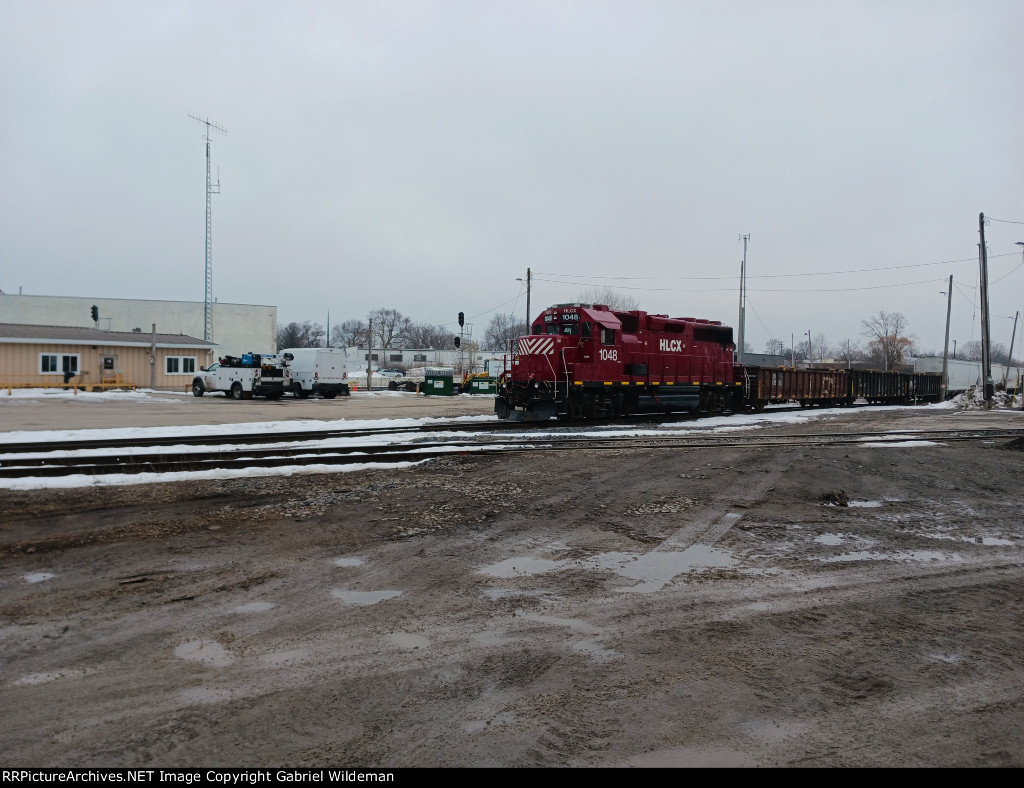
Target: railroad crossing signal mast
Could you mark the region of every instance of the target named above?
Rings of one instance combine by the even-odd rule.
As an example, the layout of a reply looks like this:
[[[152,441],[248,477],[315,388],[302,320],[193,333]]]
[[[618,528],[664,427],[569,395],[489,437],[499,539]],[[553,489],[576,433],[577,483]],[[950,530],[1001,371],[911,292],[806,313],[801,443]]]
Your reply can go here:
[[[464,356],[463,340],[465,320],[464,312],[458,312],[458,323],[460,327],[460,336],[455,338],[454,343],[456,347],[460,349],[459,358],[459,371],[461,374],[465,374],[465,365],[463,360]]]
[[[213,129],[226,134],[226,130],[208,119],[190,115],[192,119],[206,126],[205,138],[206,144],[206,236],[204,322],[204,340],[213,341],[213,279],[212,266],[211,195],[220,193],[219,174],[217,184],[211,184],[210,130]]]

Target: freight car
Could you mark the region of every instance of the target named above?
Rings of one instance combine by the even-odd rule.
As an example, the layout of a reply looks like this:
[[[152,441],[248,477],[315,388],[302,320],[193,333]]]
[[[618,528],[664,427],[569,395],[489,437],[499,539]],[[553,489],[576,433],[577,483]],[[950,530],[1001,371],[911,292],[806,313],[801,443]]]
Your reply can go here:
[[[769,403],[796,402],[809,406],[843,406],[865,398],[870,404],[939,400],[939,376],[843,370],[805,370],[753,367],[735,363],[732,329],[720,322],[694,318],[676,318],[634,310],[612,310],[608,306],[576,303],[549,306],[533,322],[530,335],[512,340],[509,364],[498,381],[494,407],[497,418],[518,421],[543,421],[555,417],[568,420],[602,418],[647,413],[718,413],[763,410]]]

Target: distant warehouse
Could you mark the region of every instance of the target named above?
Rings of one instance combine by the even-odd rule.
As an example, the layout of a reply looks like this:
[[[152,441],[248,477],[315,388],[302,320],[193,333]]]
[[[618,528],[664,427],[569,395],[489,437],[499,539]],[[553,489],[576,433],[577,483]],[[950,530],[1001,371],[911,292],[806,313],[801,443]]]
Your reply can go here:
[[[0,387],[35,387],[72,386],[83,389],[132,387],[184,391],[189,389],[195,372],[213,361],[218,347],[212,343],[186,335],[136,331],[120,332],[70,326],[55,326],[0,323]]]
[[[204,339],[218,346],[218,354],[240,356],[248,352],[265,354],[276,352],[277,306],[213,303],[213,335],[207,338],[205,334],[204,302],[8,294],[0,294],[0,323],[29,325],[78,327],[125,333],[150,333],[154,324],[161,335],[182,335]]]

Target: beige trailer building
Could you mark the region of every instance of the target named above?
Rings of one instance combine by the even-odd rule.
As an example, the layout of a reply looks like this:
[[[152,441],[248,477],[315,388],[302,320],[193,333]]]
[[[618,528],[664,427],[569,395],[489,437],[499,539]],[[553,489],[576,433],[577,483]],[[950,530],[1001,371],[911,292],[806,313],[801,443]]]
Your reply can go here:
[[[87,390],[107,388],[130,387],[172,391],[189,390],[195,372],[215,360],[220,347],[213,343],[182,334],[166,334],[138,331],[120,332],[70,326],[53,326],[0,323],[0,387],[51,386],[76,386]]]

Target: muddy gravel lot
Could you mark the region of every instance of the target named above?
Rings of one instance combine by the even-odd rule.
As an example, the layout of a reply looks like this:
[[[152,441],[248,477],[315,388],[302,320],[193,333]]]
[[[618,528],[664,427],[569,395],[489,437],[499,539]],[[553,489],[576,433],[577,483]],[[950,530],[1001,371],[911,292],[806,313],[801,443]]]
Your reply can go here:
[[[758,446],[519,453],[505,457],[461,455],[407,469],[59,490],[0,491],[0,762],[11,767],[345,766],[350,767],[1018,767],[1024,765],[1024,457],[1020,439],[979,440],[815,448]],[[1024,427],[1021,411],[926,408],[853,409],[786,426],[761,426],[737,434],[836,433],[875,429]],[[80,420],[84,402],[15,404],[0,402],[3,430],[31,412],[33,430],[105,425],[99,409]],[[453,397],[446,415],[487,412],[488,403]],[[390,413],[383,397],[356,417]],[[239,404],[203,399],[206,411]]]

